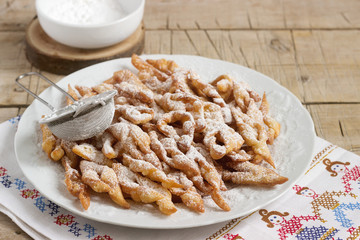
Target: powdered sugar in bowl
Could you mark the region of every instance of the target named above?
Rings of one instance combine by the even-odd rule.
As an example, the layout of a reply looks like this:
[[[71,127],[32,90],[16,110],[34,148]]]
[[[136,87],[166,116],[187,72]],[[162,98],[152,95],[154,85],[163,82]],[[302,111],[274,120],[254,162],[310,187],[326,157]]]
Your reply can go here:
[[[137,29],[141,22],[143,16],[145,0],[54,0],[36,0],[36,9],[40,25],[49,36],[58,42],[72,47],[83,48],[99,48],[109,46],[120,42],[128,37]]]

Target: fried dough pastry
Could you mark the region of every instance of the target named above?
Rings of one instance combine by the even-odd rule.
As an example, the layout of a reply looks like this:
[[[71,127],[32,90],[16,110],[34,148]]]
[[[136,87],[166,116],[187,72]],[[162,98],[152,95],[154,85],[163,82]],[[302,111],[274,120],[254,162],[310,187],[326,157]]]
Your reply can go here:
[[[105,83],[102,83],[97,85],[93,87],[92,86],[92,90],[96,92],[98,94],[109,91],[114,89],[114,85],[109,84]]]
[[[106,157],[102,152],[96,149],[93,145],[87,143],[83,143],[79,145],[76,144],[72,149],[73,152],[82,158],[87,160],[101,165],[105,165],[109,167],[111,167],[114,162]]]
[[[101,135],[102,148],[101,150],[104,156],[109,159],[113,159],[117,157],[118,156],[118,152],[114,149],[113,145],[117,142],[116,138],[110,133],[107,131],[106,131]]]
[[[82,175],[82,181],[89,186],[95,191],[101,193],[105,192],[109,194],[110,198],[116,203],[121,206],[125,208],[130,208],[129,204],[124,198],[116,175],[113,169],[108,167],[109,166],[100,165],[96,163],[84,160],[80,162],[80,168]]]
[[[124,198],[130,198],[136,202],[156,205],[164,215],[173,215],[177,210],[174,203],[182,203],[194,212],[201,213],[205,212],[204,199],[209,197],[222,211],[230,211],[230,204],[226,200],[227,182],[239,185],[272,186],[286,182],[288,179],[275,172],[275,164],[268,146],[280,135],[280,125],[270,114],[270,107],[265,94],[261,97],[246,82],[237,80],[226,74],[220,75],[211,82],[202,78],[192,70],[183,68],[173,61],[165,59],[149,59],[145,61],[135,54],[131,58],[132,65],[138,70],[136,74],[127,69],[117,71],[107,80],[92,87],[82,86],[68,87],[68,93],[77,100],[115,89],[117,93],[114,97],[115,113],[110,127],[97,136],[81,141],[73,142],[59,139],[50,132],[46,125],[41,125],[42,139],[42,148],[50,159],[61,162],[65,170],[65,182],[70,193],[79,199],[84,209],[88,209],[90,205],[90,188],[97,192],[108,193],[114,202],[125,208],[129,208],[130,204]],[[67,99],[67,105],[72,104],[72,100]]]
[[[192,181],[195,187],[204,194],[210,194],[215,203],[221,208],[226,211],[230,211],[230,208],[219,192],[221,184],[220,182],[222,181],[220,175],[216,173],[216,169],[207,162],[202,155],[198,153],[196,149],[192,147],[185,156],[178,148],[177,150],[176,144],[172,138],[165,138],[161,140],[162,144],[167,153],[171,155],[171,158],[168,158],[166,164],[173,168],[181,170],[185,174],[188,179]],[[190,189],[185,196],[180,195],[181,198],[186,198],[182,201],[188,201],[191,198],[189,197],[197,199],[192,190]],[[198,200],[195,206],[198,206],[199,202]],[[201,209],[200,207],[197,211]],[[189,199],[186,199],[187,196]]]
[[[196,92],[196,93],[200,95],[200,96],[204,96],[209,99],[214,103],[220,106],[221,110],[225,123],[231,123],[232,121],[232,117],[231,112],[229,108],[220,94],[216,91],[215,87],[210,84],[203,82],[197,74],[191,71],[190,71],[188,75],[189,75],[189,85],[191,85],[193,90],[194,88]]]
[[[204,117],[204,105],[202,101],[194,95],[192,94],[180,91],[176,91],[175,93],[166,93],[160,98],[155,101],[167,112],[174,111],[184,111],[188,112],[193,116],[195,123],[195,132],[202,132],[206,127],[206,123]]]
[[[184,153],[179,150],[175,140],[172,138],[164,138],[160,140],[160,141],[167,154],[168,158],[167,156],[163,161],[171,167],[182,171],[192,180],[195,179],[195,180],[202,179],[199,167],[196,163],[195,161],[189,159]],[[199,181],[194,181],[197,182],[199,186],[202,186],[202,181],[198,182]],[[202,190],[206,189],[202,187]]]
[[[251,90],[250,86],[245,82],[241,81],[243,82],[234,82],[233,85],[233,93],[235,101],[237,105],[243,111],[241,112],[246,112],[247,108],[248,107],[250,103],[250,99],[252,99],[256,102],[260,101],[261,99],[260,97],[255,91]]]
[[[60,139],[56,139],[55,146],[55,148],[51,151],[50,156],[51,159],[55,161],[59,161],[64,155],[64,151],[62,147],[61,146],[61,141]]]
[[[150,129],[149,134],[151,141],[151,147],[163,162],[166,167],[164,170],[172,179],[176,179],[178,183],[183,185],[183,188],[175,187],[170,188],[171,193],[175,195],[180,197],[184,204],[191,209],[197,212],[205,212],[204,208],[203,201],[201,197],[197,192],[194,186],[194,182],[204,192],[211,192],[210,186],[206,186],[201,176],[201,169],[196,166],[195,159],[191,159],[185,155],[177,148],[176,144],[172,138],[163,138],[161,143],[158,137],[158,133],[154,130]],[[191,151],[188,153],[191,154]],[[181,171],[177,170],[180,169]],[[191,178],[192,180],[188,179]]]
[[[115,110],[119,112],[121,117],[133,123],[134,124],[142,124],[146,123],[150,121],[154,118],[154,111],[152,108],[141,106],[136,106],[125,104],[123,105],[117,105],[115,106]]]
[[[264,126],[265,125],[255,121],[246,114],[242,112],[238,107],[232,107],[231,109],[239,131],[244,138],[246,144],[251,147],[254,153],[264,158],[264,160],[268,162],[271,166],[275,168],[275,166],[271,156],[270,151],[266,143],[268,138],[267,133]]]
[[[89,208],[90,204],[90,195],[89,190],[87,185],[86,185],[82,182],[80,173],[75,169],[71,166],[75,164],[74,163],[74,162],[66,156],[64,156],[61,161],[62,164],[65,170],[65,183],[69,192],[74,196],[78,198],[79,198],[80,201],[84,209],[86,210]]]
[[[265,167],[251,163],[248,160],[244,162],[228,162],[226,165],[236,171],[231,171],[223,169],[221,171],[222,177],[224,181],[230,181],[236,184],[257,185],[273,186],[277,184],[281,184],[287,181],[288,178],[281,176],[274,171]]]
[[[191,114],[187,112],[179,111],[171,111],[171,112],[163,114],[161,118],[158,120],[157,125],[158,129],[166,136],[172,138],[177,142],[179,146],[182,151],[187,151],[190,147],[192,143],[194,135],[195,127],[195,123],[193,118]],[[180,133],[177,132],[174,127],[169,124],[173,123],[177,123],[175,122],[180,122],[181,126],[178,127],[178,131],[180,131]]]
[[[61,139],[61,146],[65,153],[65,156],[69,159],[68,163],[69,163],[71,168],[78,169],[80,161],[81,158],[72,151],[72,149],[76,144],[75,142],[71,141],[69,141]]]
[[[68,89],[67,93],[77,101],[79,100],[79,97],[75,90],[75,89],[72,88],[70,84],[68,84]],[[73,101],[68,97],[66,97],[67,106],[68,105],[74,104],[73,103]]]
[[[79,93],[81,96],[81,98],[87,98],[93,96],[97,94],[92,88],[84,86],[80,86],[76,85],[75,88]]]
[[[132,83],[124,82],[119,83],[114,85],[118,92],[118,96],[122,96],[126,98],[131,98],[136,99],[142,103],[151,104],[154,100],[153,94],[150,90],[139,87],[139,86]]]
[[[196,212],[202,213],[205,212],[204,203],[202,198],[200,194],[199,194],[194,186],[192,181],[188,179],[188,177],[183,172],[174,170],[175,169],[171,169],[172,170],[168,170],[167,175],[176,180],[177,182],[183,186],[183,188],[170,188],[170,192],[175,195],[179,197],[186,206]],[[171,168],[169,166],[168,169],[170,169]]]
[[[120,120],[122,121],[109,127],[109,130],[118,141],[117,146],[118,155],[125,153],[136,159],[141,159],[146,161],[150,163],[159,169],[163,169],[162,168],[160,161],[154,152],[150,149],[150,139],[149,135],[144,132],[140,127],[124,120]]]
[[[176,212],[177,210],[175,206],[171,200],[171,193],[165,188],[159,184],[130,170],[130,169],[119,163],[114,163],[113,168],[116,174],[122,189],[125,193],[129,194],[134,201],[146,203],[150,203],[154,202],[158,205],[161,212],[167,215],[170,215]],[[181,186],[180,184],[177,186]]]
[[[176,69],[180,67],[173,61],[164,59],[153,60],[151,59],[147,59],[146,62],[153,66],[157,69],[163,72],[168,75],[170,75],[175,72]]]
[[[138,56],[135,54],[133,54],[131,60],[131,61],[135,68],[136,68],[140,71],[147,72],[149,75],[154,76],[159,80],[161,81],[165,81],[168,77],[168,75],[154,67],[154,66],[143,60]]]
[[[180,187],[182,186],[175,182],[170,178],[167,178],[167,177],[163,171],[153,166],[152,164],[140,159],[135,159],[130,156],[124,153],[122,163],[133,171],[136,172],[141,173],[145,176],[149,177],[151,180],[156,181],[162,183],[163,186],[167,188],[174,187]]]
[[[40,126],[42,133],[42,148],[45,153],[47,153],[48,157],[54,161],[58,161],[64,156],[64,152],[60,144],[60,139],[58,139],[54,136],[46,124],[40,124]]]
[[[266,96],[265,92],[264,92],[261,104],[259,108],[263,115],[263,119],[264,123],[268,126],[268,138],[267,143],[269,144],[273,144],[274,139],[277,138],[280,133],[280,124],[273,118],[269,115],[269,105]]]
[[[221,114],[219,106],[212,103],[206,103],[204,107],[205,118],[207,126],[204,132],[204,137],[203,141],[206,147],[209,149],[211,157],[215,159],[219,159],[223,157],[227,154],[231,152],[236,151],[240,149],[244,141],[240,134],[239,134],[232,128],[227,125],[224,121]]]
[[[222,180],[221,176],[217,171],[215,167],[207,161],[203,155],[199,153],[195,147],[192,146],[186,154],[186,156],[199,164],[201,174],[204,179],[208,182],[211,187],[210,194],[215,203],[222,209],[226,211],[230,211],[231,209],[223,198],[220,193],[220,191],[222,184]]]
[[[218,77],[213,81],[211,83],[216,89],[219,94],[225,101],[226,102],[233,100],[233,82],[232,78],[228,75],[221,75]]]

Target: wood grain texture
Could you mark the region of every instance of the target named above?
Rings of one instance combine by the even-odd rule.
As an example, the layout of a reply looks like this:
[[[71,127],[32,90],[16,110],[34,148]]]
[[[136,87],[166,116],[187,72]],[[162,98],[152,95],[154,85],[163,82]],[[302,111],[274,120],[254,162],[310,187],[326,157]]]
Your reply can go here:
[[[207,31],[210,39],[214,44],[221,58],[228,61],[233,61],[240,64],[253,68],[258,65],[282,65],[295,64],[294,51],[291,34],[291,31],[236,31],[238,30],[224,31],[213,30],[211,31]]]
[[[19,113],[19,109],[17,108],[0,108],[0,121],[1,123],[8,120],[13,117],[18,115]]]
[[[300,1],[296,0],[270,0],[266,1],[258,0],[189,0],[185,1],[175,0],[171,1],[157,0],[148,0],[146,3],[144,20],[146,24],[146,29],[326,29],[355,29],[360,28],[360,16],[357,11],[360,7],[360,2],[356,0],[325,0],[321,1],[307,0]],[[34,16],[35,8],[34,1],[26,0],[4,0],[0,2],[0,31],[23,31]]]
[[[0,31],[24,31],[30,20],[34,17],[35,7],[34,1],[24,0],[2,0],[0,3]]]
[[[240,1],[224,0],[194,0],[182,1],[180,6],[178,1],[151,0],[153,1],[147,1],[146,8],[145,20],[147,29],[352,29],[360,27],[360,16],[357,11],[360,7],[360,2],[356,0],[325,0],[321,1],[307,0],[300,1],[296,0],[269,0],[265,1],[259,0]]]
[[[146,0],[144,23],[146,28],[144,50],[144,54],[179,54],[196,55],[225,60],[249,67],[270,77],[291,91],[304,105],[312,116],[318,136],[355,153],[360,155],[360,25],[360,0],[324,0],[320,1],[308,0],[246,0],[175,0],[171,1],[159,0]],[[17,76],[25,72],[38,70],[27,61],[25,55],[25,28],[36,14],[33,0],[2,0],[0,5],[0,121],[4,121],[23,112],[33,99],[15,85],[14,80]],[[0,214],[0,239],[30,239],[18,227],[5,216]],[[38,94],[48,87],[47,83],[36,78],[24,79],[24,84]],[[64,76],[43,72],[48,77],[56,82]]]
[[[325,139],[330,142],[335,143],[339,146],[344,148],[355,153],[360,154],[360,130],[359,126],[360,120],[360,104],[330,104],[317,104],[315,105],[309,105],[308,108],[314,121],[317,135]]]
[[[317,31],[310,31],[307,30],[303,31],[294,31],[293,34],[297,53],[296,57],[299,63],[313,64],[342,65],[360,65],[360,45],[358,44],[360,40],[360,31],[356,30],[349,30],[345,31],[343,30],[323,31],[325,30]]]
[[[8,239],[15,240],[25,240],[32,239],[31,237],[27,235],[24,231],[15,224],[9,217],[4,214],[0,212],[0,239],[4,239],[10,240]]]

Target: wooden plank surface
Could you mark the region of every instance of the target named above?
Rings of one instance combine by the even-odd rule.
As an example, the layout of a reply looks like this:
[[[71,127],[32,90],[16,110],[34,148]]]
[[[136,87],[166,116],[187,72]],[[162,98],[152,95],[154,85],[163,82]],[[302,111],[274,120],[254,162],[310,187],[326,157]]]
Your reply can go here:
[[[180,54],[197,55],[229,61],[252,68],[274,79],[295,94],[309,111],[314,121],[317,135],[356,154],[360,154],[360,16],[360,0],[325,0],[321,1],[307,0],[270,0],[266,1],[256,0],[243,1],[233,0],[175,0],[171,1],[157,0],[146,0],[144,22],[146,30],[144,54]],[[35,15],[34,0],[2,0],[0,6],[0,122],[4,121],[23,112],[33,99],[15,85],[14,80],[19,74],[37,69],[31,66],[26,59],[24,52],[24,39],[26,26]],[[31,239],[16,226],[8,217],[0,213],[0,239]],[[24,83],[34,92],[39,93],[48,87],[47,83],[32,78],[24,79]],[[44,72],[45,75],[56,82],[64,76]]]
[[[213,0],[209,1],[205,0],[194,0],[180,1],[171,1],[153,0],[147,2],[146,11],[145,19],[147,23],[147,28],[152,29],[351,29],[360,27],[360,16],[357,11],[360,7],[360,2],[356,0],[325,0],[321,1],[307,0],[300,1],[296,0],[269,0],[265,1],[259,0],[240,1],[224,0]]]
[[[359,126],[360,120],[360,103],[355,104],[321,104],[309,105],[308,108],[314,121],[317,135],[323,138],[332,143],[336,142],[339,146],[349,150],[359,155],[360,155],[360,130]]]

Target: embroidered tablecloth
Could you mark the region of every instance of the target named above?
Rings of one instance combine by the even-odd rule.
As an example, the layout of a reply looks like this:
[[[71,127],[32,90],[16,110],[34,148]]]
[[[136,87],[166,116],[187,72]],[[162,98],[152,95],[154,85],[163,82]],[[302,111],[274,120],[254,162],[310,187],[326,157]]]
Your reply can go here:
[[[26,232],[35,239],[114,239],[154,239],[159,240],[172,239],[216,239],[227,240],[244,239],[248,240],[259,239],[328,239],[360,239],[360,157],[343,149],[331,144],[320,138],[316,139],[315,153],[310,166],[305,174],[296,185],[278,200],[264,208],[242,217],[225,222],[203,227],[174,230],[151,230],[121,227],[94,221],[75,215],[42,196],[26,179],[19,168],[15,158],[13,142],[19,118],[17,117],[0,124],[0,191],[0,211],[7,215]]]

